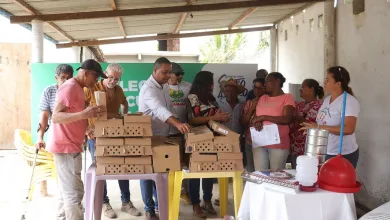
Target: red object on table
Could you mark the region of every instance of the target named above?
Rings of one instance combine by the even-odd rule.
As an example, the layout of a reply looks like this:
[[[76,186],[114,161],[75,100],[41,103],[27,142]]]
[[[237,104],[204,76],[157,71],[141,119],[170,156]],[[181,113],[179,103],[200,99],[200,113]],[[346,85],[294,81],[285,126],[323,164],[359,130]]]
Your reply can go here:
[[[341,155],[340,154],[335,157],[328,160],[323,164],[320,170],[319,175],[318,183],[320,188],[330,191],[344,193],[354,193],[360,191],[361,185],[356,179],[356,173],[354,168],[352,164]]]

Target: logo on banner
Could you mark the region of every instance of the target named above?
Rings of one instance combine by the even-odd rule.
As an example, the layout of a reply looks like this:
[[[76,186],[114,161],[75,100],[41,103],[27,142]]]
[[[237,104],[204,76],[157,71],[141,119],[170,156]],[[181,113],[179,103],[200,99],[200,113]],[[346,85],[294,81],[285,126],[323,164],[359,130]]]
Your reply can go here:
[[[226,82],[231,79],[235,79],[239,85],[245,87],[246,83],[245,77],[243,76],[231,76],[224,74],[218,79],[218,85],[222,85],[220,84],[225,81]],[[224,88],[220,88],[219,95],[218,93],[218,98],[224,98],[223,89]],[[242,94],[238,95],[241,96],[246,97],[248,92],[248,90],[246,87],[245,90]]]

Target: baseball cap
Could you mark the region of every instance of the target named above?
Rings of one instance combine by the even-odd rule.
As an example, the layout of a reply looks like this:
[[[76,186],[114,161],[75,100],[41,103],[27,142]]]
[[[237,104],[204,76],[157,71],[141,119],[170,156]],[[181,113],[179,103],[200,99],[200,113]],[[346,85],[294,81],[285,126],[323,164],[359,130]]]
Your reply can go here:
[[[88,59],[83,62],[80,67],[75,70],[77,70],[81,69],[94,71],[98,73],[98,77],[99,76],[105,79],[108,77],[104,74],[101,66],[96,60],[92,59]]]
[[[182,74],[184,75],[184,71],[180,65],[174,62],[171,62],[172,68],[172,73],[177,74],[181,73]]]

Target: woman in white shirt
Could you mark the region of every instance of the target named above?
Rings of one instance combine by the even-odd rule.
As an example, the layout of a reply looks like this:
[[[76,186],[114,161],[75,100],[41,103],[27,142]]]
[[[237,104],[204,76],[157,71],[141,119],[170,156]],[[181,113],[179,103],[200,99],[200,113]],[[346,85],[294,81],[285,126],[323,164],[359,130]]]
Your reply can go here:
[[[328,69],[324,84],[324,90],[330,95],[324,99],[324,101],[318,112],[316,120],[317,124],[313,123],[303,123],[304,129],[309,128],[317,128],[329,131],[329,135],[327,149],[327,155],[326,159],[330,159],[338,154],[339,140],[343,99],[343,92],[347,91],[345,118],[344,136],[342,150],[343,157],[350,161],[355,168],[358,162],[359,152],[358,145],[356,141],[355,131],[357,119],[360,109],[359,103],[353,94],[352,90],[348,85],[350,81],[350,76],[348,71],[344,67],[336,66]]]

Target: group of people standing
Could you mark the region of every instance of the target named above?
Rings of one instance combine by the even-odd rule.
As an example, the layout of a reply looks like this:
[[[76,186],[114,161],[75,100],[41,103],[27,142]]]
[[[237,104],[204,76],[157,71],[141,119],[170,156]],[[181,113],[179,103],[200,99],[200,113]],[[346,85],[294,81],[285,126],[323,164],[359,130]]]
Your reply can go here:
[[[289,154],[294,168],[296,157],[304,153],[305,135],[303,130],[308,127],[329,130],[328,157],[336,156],[341,120],[342,92],[348,91],[345,126],[345,134],[343,154],[356,168],[358,149],[354,132],[359,111],[359,104],[348,86],[350,79],[348,71],[342,67],[333,67],[328,69],[324,85],[326,92],[331,94],[322,101],[324,90],[315,79],[307,79],[303,81],[300,95],[305,100],[296,104],[293,95],[283,93],[282,89],[286,80],[282,74],[277,72],[269,73],[265,70],[259,70],[253,83],[253,89],[248,94],[246,102],[238,96],[246,90],[234,78],[219,84],[224,96],[221,100],[213,97],[214,77],[212,72],[204,71],[197,73],[192,84],[182,80],[185,72],[179,64],[171,62],[166,58],[162,57],[155,61],[152,74],[142,87],[139,94],[139,111],[152,117],[152,130],[154,136],[176,136],[183,137],[183,134],[190,131],[190,126],[207,125],[210,120],[219,121],[242,136],[242,150],[245,156],[245,166],[248,171],[267,169],[284,169]],[[87,135],[87,145],[93,161],[95,152],[94,119],[105,112],[110,119],[128,113],[128,104],[122,88],[118,85],[124,70],[119,64],[111,63],[104,73],[99,63],[93,60],[85,60],[77,70],[77,74],[73,77],[73,69],[70,65],[62,64],[57,67],[55,76],[57,84],[46,88],[42,94],[40,106],[41,114],[36,148],[43,149],[46,145],[43,138],[47,125],[51,122],[51,132],[48,139],[48,150],[53,153],[58,174],[60,197],[57,219],[77,220],[82,219],[82,200],[84,191],[81,176],[82,161],[81,157],[82,147]],[[219,205],[219,200],[212,201],[214,179],[190,179],[184,181],[181,198],[192,205],[195,217],[206,218],[206,213],[217,214],[212,204]],[[281,142],[275,145],[253,148],[249,128],[254,127],[259,131],[267,124],[277,124]],[[141,180],[140,184],[146,219],[158,219],[157,188],[152,180]],[[140,216],[141,212],[135,208],[130,199],[129,181],[119,180],[119,186],[121,191],[122,211],[134,216]],[[107,218],[115,218],[117,215],[109,203],[106,186],[104,186],[103,213]],[[105,91],[107,96],[107,106],[97,106],[94,96],[94,91]],[[188,166],[188,155],[184,154],[184,146],[181,146],[181,157],[184,166]],[[203,203],[200,199],[200,188],[202,184]]]

